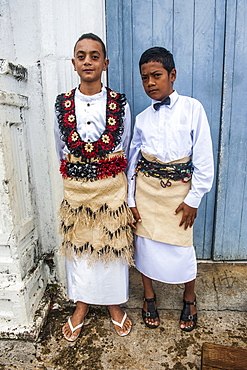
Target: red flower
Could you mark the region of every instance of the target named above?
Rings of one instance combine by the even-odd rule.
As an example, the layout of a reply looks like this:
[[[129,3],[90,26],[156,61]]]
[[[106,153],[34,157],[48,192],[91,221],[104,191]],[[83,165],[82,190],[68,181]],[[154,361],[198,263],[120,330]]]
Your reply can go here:
[[[107,129],[112,132],[116,130],[118,128],[119,124],[118,123],[114,126],[108,126]]]
[[[100,146],[105,150],[109,150],[113,148],[114,144],[114,140],[113,136],[109,133],[103,133],[99,141]]]
[[[74,108],[74,100],[72,99],[66,99],[62,104],[63,108],[66,110],[70,110]]]
[[[88,158],[93,158],[97,156],[98,152],[98,143],[96,142],[87,142],[89,143],[83,142],[82,151],[82,155],[87,157]]]
[[[113,101],[115,100],[110,100],[108,103],[108,108],[111,113],[115,113],[120,111],[120,107],[118,103],[119,102]]]
[[[73,109],[73,111],[65,113],[63,116],[63,118],[64,126],[67,127],[75,128],[76,124],[76,121],[75,112]]]
[[[117,116],[109,115],[107,119],[107,129],[110,131],[115,131],[119,126],[119,120]]]
[[[82,143],[80,140],[80,137],[76,130],[72,130],[70,134],[69,133],[68,142],[69,146],[74,149],[75,148],[79,147]]]
[[[63,178],[67,178],[68,177],[67,172],[67,161],[65,159],[61,159],[60,162],[60,172]]]
[[[118,99],[119,95],[119,94],[112,90],[108,90],[107,92],[108,96],[108,98],[113,99]]]
[[[105,178],[111,176],[115,176],[119,173],[125,171],[125,170],[127,166],[127,159],[124,157],[112,157],[114,158],[99,161],[99,166],[97,170],[97,177],[100,179]]]

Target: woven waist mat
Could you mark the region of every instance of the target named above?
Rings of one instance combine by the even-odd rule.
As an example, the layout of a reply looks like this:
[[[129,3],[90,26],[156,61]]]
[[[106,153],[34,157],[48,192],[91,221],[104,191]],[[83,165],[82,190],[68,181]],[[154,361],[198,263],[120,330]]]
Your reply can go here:
[[[99,259],[109,261],[119,257],[124,258],[131,266],[133,263],[132,257],[133,251],[133,237],[131,228],[128,224],[133,221],[133,216],[126,202],[127,186],[127,181],[124,173],[120,173],[115,177],[109,177],[92,182],[88,181],[87,182],[68,178],[64,180],[64,198],[60,210],[60,230],[63,236],[61,252],[71,259],[84,253],[88,254],[89,260],[94,261]]]
[[[180,181],[176,181],[170,180],[172,185],[169,187],[163,188],[160,184],[160,180],[153,177],[146,177],[143,173],[139,172],[136,181],[136,205],[141,217],[142,222],[136,224],[137,228],[134,232],[138,235],[152,240],[174,245],[188,247],[193,245],[193,228],[189,228],[185,231],[183,225],[181,228],[179,225],[182,216],[182,212],[174,216],[174,211],[187,195],[190,189],[191,183],[184,183]],[[170,163],[185,163],[190,159],[187,157]],[[147,160],[154,161],[156,158],[145,153],[142,153]]]

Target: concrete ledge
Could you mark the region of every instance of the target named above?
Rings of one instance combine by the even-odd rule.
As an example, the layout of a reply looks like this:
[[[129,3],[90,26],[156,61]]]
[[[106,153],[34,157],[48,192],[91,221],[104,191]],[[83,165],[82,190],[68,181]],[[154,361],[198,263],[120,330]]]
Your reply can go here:
[[[26,81],[28,76],[28,73],[26,68],[19,64],[16,65],[9,61],[5,59],[0,59],[0,74],[7,74],[12,76],[18,80],[22,80]]]
[[[45,292],[48,281],[48,276],[47,266],[44,262],[44,260],[40,260],[37,266],[32,270],[30,272],[23,281],[11,284],[0,290],[0,338],[9,338],[14,339],[19,338],[29,338],[31,341],[36,339],[46,317],[50,301]]]
[[[5,91],[0,91],[0,104],[9,106],[13,106],[23,108],[28,108],[28,97],[24,95],[9,93]]]
[[[234,311],[246,312],[247,299],[246,295],[247,277],[247,263],[198,263],[198,270],[195,289],[197,297],[197,305],[199,310],[212,311],[221,311],[225,310]],[[181,309],[184,289],[184,284],[175,285],[162,283],[154,281],[153,285],[156,293],[158,308],[166,310]],[[130,308],[134,308],[141,307],[143,300],[143,290],[140,273],[133,268],[130,271],[130,299],[126,305]]]
[[[35,341],[37,340],[41,330],[45,323],[49,311],[50,305],[50,299],[45,293],[42,299],[39,304],[38,309],[36,310],[33,322],[30,326],[18,326],[15,328],[9,328],[9,330],[5,332],[1,331],[0,332],[0,339],[21,339],[31,341]]]

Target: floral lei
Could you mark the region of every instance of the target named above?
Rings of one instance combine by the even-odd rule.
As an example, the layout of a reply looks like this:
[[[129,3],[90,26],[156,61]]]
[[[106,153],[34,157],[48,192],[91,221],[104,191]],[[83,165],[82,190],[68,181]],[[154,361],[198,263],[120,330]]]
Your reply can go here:
[[[55,105],[59,126],[61,133],[61,138],[66,144],[70,152],[76,157],[81,157],[81,160],[86,162],[92,158],[98,157],[105,158],[107,154],[112,152],[121,140],[121,136],[124,130],[123,126],[124,106],[126,103],[125,95],[117,93],[106,86],[107,93],[106,114],[106,127],[100,138],[94,142],[90,141],[86,142],[82,140],[77,130],[77,125],[75,111],[75,105],[74,101],[75,89],[63,94],[58,95]]]

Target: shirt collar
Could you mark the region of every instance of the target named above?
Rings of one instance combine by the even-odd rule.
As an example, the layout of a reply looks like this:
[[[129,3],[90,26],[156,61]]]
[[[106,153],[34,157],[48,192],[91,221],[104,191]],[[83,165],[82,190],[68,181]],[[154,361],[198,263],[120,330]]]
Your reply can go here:
[[[168,108],[171,109],[178,99],[179,95],[175,89],[169,96],[170,98],[170,105],[165,105],[163,106]],[[161,102],[153,99],[152,98],[151,106],[153,111],[155,112],[157,111],[153,108],[153,104],[159,102]]]
[[[91,102],[99,100],[105,97],[107,92],[105,87],[106,86],[102,85],[102,88],[100,92],[96,94],[92,95],[86,95],[81,93],[79,89],[79,85],[76,89],[75,93],[75,97],[81,100],[82,101],[89,102],[89,101]]]

